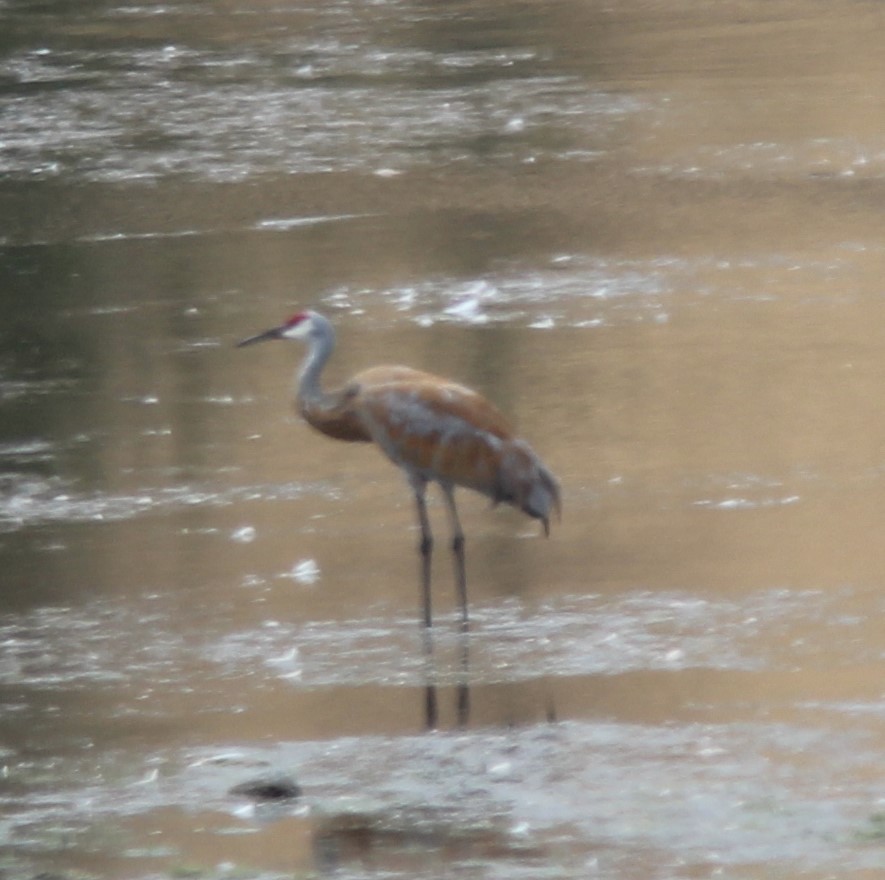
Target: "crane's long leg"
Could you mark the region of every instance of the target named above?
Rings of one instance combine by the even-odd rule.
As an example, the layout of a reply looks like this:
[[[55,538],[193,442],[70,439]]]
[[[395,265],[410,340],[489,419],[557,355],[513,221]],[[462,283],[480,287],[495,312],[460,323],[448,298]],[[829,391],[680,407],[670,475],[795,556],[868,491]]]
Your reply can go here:
[[[425,722],[428,729],[435,729],[438,721],[438,711],[433,654],[432,631],[431,578],[431,564],[433,541],[426,504],[426,482],[415,476],[409,478],[415,495],[418,518],[421,531],[419,550],[421,565],[421,583],[423,610],[425,661],[427,665],[427,682],[425,692]]]
[[[454,498],[454,490],[452,486],[443,484],[442,488],[448,510],[452,535],[452,549],[454,561],[456,586],[459,601],[461,608],[461,624],[462,631],[466,632],[469,625],[468,619],[466,569],[464,549],[465,537],[460,523]]]
[[[426,504],[426,482],[415,477],[411,482],[415,495],[416,505],[421,534],[419,545],[419,552],[421,563],[421,582],[423,609],[423,618],[425,627],[430,628],[432,624],[431,595],[431,564],[433,539]]]

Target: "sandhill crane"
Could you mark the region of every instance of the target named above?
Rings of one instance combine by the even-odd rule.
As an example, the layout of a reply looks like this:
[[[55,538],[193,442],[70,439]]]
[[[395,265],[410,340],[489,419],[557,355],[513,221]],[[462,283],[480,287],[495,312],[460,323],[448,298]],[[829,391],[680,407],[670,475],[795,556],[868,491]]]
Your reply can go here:
[[[327,392],[320,388],[320,375],[335,346],[335,335],[331,323],[316,311],[301,311],[281,325],[238,342],[240,347],[263,341],[278,339],[305,340],[309,349],[298,373],[296,405],[303,418],[314,428],[337,440],[375,442],[387,457],[405,473],[414,494],[421,533],[419,546],[424,625],[431,627],[430,567],[433,541],[425,497],[428,482],[437,482],[441,488],[451,524],[456,584],[464,631],[468,621],[464,537],[453,496],[456,485],[487,495],[495,504],[505,502],[540,520],[547,535],[551,511],[560,512],[559,484],[526,441],[515,437],[502,414],[479,393],[439,376],[402,366],[376,366],[360,372],[338,390]]]

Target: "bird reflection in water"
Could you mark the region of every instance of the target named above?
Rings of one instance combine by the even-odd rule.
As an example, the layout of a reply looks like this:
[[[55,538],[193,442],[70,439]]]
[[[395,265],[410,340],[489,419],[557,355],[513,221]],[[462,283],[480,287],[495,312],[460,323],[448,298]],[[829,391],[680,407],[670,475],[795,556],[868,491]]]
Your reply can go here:
[[[458,633],[459,664],[455,686],[455,711],[456,727],[462,728],[467,726],[470,714],[469,669],[470,664],[468,631],[462,628]],[[424,718],[427,729],[435,729],[439,722],[439,710],[437,670],[434,654],[432,628],[424,627],[425,691]]]

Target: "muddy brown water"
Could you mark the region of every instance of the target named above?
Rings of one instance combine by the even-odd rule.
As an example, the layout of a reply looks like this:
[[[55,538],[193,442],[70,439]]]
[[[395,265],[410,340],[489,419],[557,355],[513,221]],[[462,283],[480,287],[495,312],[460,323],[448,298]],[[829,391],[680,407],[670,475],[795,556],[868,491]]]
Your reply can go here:
[[[0,873],[5,877],[541,877],[632,880],[880,878],[885,867],[885,715],[882,612],[885,571],[885,292],[882,8],[861,2],[621,3],[109,2],[0,3]],[[437,623],[429,659],[418,626],[416,531],[405,481],[374,449],[335,443],[311,433],[289,409],[295,346],[232,347],[302,305],[324,309],[339,329],[331,381],[372,363],[396,361],[444,373],[479,388],[511,415],[563,482],[564,517],[545,541],[533,522],[462,493],[473,629],[459,636],[450,567],[442,540],[434,564]],[[299,782],[301,798],[257,803],[230,789],[284,773]],[[438,729],[424,729],[428,687],[439,699]],[[430,511],[440,537],[446,521],[438,501]]]

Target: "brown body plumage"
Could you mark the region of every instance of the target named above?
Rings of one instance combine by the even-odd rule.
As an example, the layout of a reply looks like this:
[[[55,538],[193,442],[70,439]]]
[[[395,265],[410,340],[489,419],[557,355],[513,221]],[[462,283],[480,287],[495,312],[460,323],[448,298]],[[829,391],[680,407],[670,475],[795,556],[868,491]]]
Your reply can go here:
[[[432,540],[425,502],[426,484],[437,481],[443,491],[452,525],[457,581],[465,628],[467,620],[466,585],[463,550],[464,539],[454,502],[453,489],[459,485],[515,507],[540,520],[547,534],[551,513],[560,511],[559,489],[555,478],[525,441],[516,437],[503,415],[478,392],[435,375],[401,366],[378,366],[361,371],[337,391],[325,392],[320,387],[319,376],[334,347],[334,333],[328,321],[316,312],[301,312],[281,326],[242,341],[240,345],[276,338],[306,339],[310,348],[299,375],[297,407],[304,419],[317,430],[338,440],[376,443],[388,458],[406,473],[415,495],[421,532],[422,578],[425,623],[430,626],[430,559]]]

